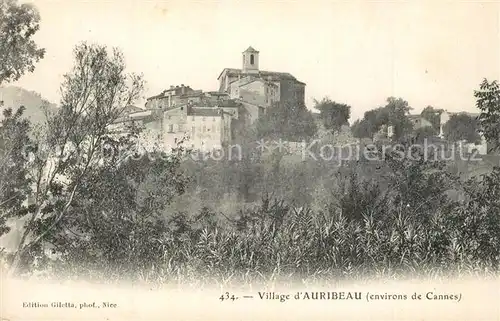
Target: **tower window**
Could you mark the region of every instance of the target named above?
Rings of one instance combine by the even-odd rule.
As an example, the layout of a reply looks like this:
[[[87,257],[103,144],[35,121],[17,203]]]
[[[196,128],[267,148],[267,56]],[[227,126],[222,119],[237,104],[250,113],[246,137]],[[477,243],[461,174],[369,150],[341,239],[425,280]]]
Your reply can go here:
[[[254,56],[252,53],[250,56],[250,64],[253,65],[254,63]]]

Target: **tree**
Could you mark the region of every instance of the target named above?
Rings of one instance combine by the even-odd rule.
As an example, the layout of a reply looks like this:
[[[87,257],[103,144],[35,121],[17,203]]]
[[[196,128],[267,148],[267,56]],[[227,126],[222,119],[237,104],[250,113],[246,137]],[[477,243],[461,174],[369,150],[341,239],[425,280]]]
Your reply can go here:
[[[373,138],[373,134],[375,133],[375,126],[367,120],[363,119],[359,120],[359,119],[355,121],[351,127],[351,131],[352,131],[354,137],[359,138]]]
[[[26,71],[33,72],[35,63],[44,57],[45,50],[38,47],[32,38],[39,29],[40,16],[37,9],[31,4],[18,4],[16,0],[0,0],[0,85],[4,82],[17,81]]]
[[[256,126],[259,138],[277,139],[281,139],[289,141],[299,141],[306,140],[317,134],[317,127],[311,112],[303,105],[299,105],[289,102],[277,102],[276,104],[267,110],[266,114],[258,120]]]
[[[388,97],[386,106],[378,108],[365,112],[363,119],[354,124],[352,129],[355,137],[362,138],[371,138],[384,126],[393,126],[393,133],[394,131],[393,139],[398,140],[404,136],[411,133],[413,126],[407,115],[411,109],[407,102],[401,98]]]
[[[422,143],[426,140],[424,139],[429,139],[435,136],[436,132],[436,131],[433,127],[427,126],[423,127],[421,127],[416,129],[413,134],[416,142],[421,143]]]
[[[483,134],[488,143],[492,144],[490,151],[500,149],[500,89],[497,81],[488,82],[488,80],[484,79],[480,86],[479,90],[475,91],[474,95],[476,99],[476,106],[482,111],[478,119],[480,127],[479,129]]]
[[[393,126],[393,140],[399,140],[412,132],[413,126],[411,122],[407,116],[412,108],[409,106],[408,102],[400,98],[389,97],[387,100],[387,105],[384,107],[388,114],[388,124]]]
[[[329,99],[330,98],[325,97],[320,101],[315,100],[315,108],[320,111],[320,116],[326,129],[336,132],[340,130],[341,126],[348,125],[350,117],[350,111],[351,107],[349,105],[338,103]]]
[[[238,198],[244,202],[252,201],[256,195],[255,190],[258,190],[258,186],[262,176],[262,167],[260,163],[263,150],[257,145],[258,133],[254,128],[245,128],[237,133],[235,138],[241,149],[241,154],[235,153],[236,157],[223,163],[224,169],[224,176],[230,176],[232,180],[232,187],[233,191],[237,191]],[[287,128],[282,128],[284,132]]]
[[[29,151],[26,147],[30,146],[30,140],[29,136],[30,124],[28,120],[22,118],[24,107],[21,106],[15,113],[11,108],[3,109],[3,115],[4,117],[0,123],[0,236],[10,231],[5,224],[8,218],[17,215],[21,216],[25,211],[23,204],[30,190],[30,182],[27,176],[26,166],[26,152]],[[0,108],[3,106],[0,102]]]
[[[441,109],[437,109],[431,106],[426,106],[421,113],[421,116],[427,120],[432,124],[432,128],[434,129],[435,133],[439,133],[440,129],[440,117],[441,113],[445,110]]]
[[[29,150],[31,142],[29,135],[31,128],[30,122],[23,117],[25,108],[22,106],[14,111],[10,106],[2,111],[4,117],[0,123],[0,235],[9,232],[9,228],[5,224],[8,218],[27,214],[27,209],[24,204],[30,191],[30,181],[26,168],[26,154]],[[32,5],[26,4],[18,5],[16,0],[0,0],[0,84],[17,80],[27,71],[32,72],[34,68],[34,64],[43,58],[44,50],[38,48],[31,38],[37,31],[40,18],[37,11]],[[4,108],[4,103],[0,100],[0,109]]]
[[[83,273],[100,273],[112,274],[129,272],[133,273],[141,269],[147,269],[161,261],[163,253],[157,242],[158,237],[167,230],[164,214],[165,209],[175,196],[183,193],[188,180],[179,169],[180,158],[178,153],[174,153],[170,158],[160,154],[144,155],[138,159],[130,158],[123,160],[116,158],[100,166],[93,166],[82,180],[75,199],[67,213],[46,239],[57,253],[61,253],[63,265],[58,268],[79,268],[87,266]]]
[[[124,108],[138,98],[143,87],[142,78],[136,75],[129,75],[124,72],[125,66],[123,55],[116,49],[110,54],[105,47],[83,43],[76,46],[74,53],[75,67],[65,76],[61,89],[61,107],[54,112],[47,115],[47,126],[35,134],[35,142],[36,152],[31,154],[30,175],[34,183],[33,192],[33,203],[30,207],[30,217],[24,230],[9,273],[14,274],[25,258],[29,259],[29,253],[40,248],[43,241],[47,239],[61,221],[70,211],[84,181],[92,168],[102,166],[106,161],[102,152],[110,142],[122,142],[124,138],[116,138],[108,127],[120,116]]]
[[[368,121],[371,126],[372,130],[373,128],[374,133],[380,129],[382,125],[387,125],[389,122],[389,112],[387,108],[383,107],[378,107],[378,108],[365,112],[364,117],[365,120]]]
[[[470,143],[478,143],[482,140],[479,134],[478,122],[476,118],[472,117],[465,113],[459,113],[451,116],[447,123],[444,125],[443,130],[444,138],[449,141],[458,142],[464,140]]]

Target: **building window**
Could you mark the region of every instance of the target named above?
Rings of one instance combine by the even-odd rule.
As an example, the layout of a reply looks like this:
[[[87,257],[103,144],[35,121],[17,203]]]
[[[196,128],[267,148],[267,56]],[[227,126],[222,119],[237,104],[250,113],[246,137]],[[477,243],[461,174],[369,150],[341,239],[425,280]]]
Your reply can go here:
[[[169,131],[170,133],[174,132],[174,126],[175,125],[171,124],[169,126]]]
[[[177,138],[175,136],[174,140],[174,144],[177,144]]]
[[[192,126],[192,135],[194,138],[195,132],[195,126]]]
[[[192,115],[192,121],[196,120],[195,119],[194,115],[193,117]]]
[[[254,65],[254,56],[252,53],[250,56],[250,64],[253,65]]]
[[[206,131],[206,127],[204,124],[203,127],[202,132],[205,133]]]
[[[206,119],[206,117],[204,117],[203,116],[202,121],[205,121]]]

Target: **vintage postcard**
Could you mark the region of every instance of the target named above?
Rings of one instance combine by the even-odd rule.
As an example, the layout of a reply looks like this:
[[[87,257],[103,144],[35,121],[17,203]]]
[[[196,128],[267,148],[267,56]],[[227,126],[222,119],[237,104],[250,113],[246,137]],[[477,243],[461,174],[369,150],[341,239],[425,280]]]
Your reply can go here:
[[[370,1],[298,0],[238,1],[223,0],[0,0],[0,316],[2,321],[55,320],[500,320],[500,1]]]

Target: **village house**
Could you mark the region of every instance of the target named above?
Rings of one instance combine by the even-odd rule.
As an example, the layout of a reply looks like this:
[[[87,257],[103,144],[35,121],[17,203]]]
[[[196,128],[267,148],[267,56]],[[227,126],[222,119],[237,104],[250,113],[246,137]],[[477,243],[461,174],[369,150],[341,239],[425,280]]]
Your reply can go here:
[[[429,127],[433,127],[432,123],[421,115],[417,114],[418,115],[408,115],[408,117],[412,124],[414,129],[417,129]]]
[[[209,106],[201,104],[190,104],[166,111],[163,117],[163,132],[162,139],[164,147],[168,149],[176,146],[179,144],[187,148],[207,151],[221,148],[226,144],[230,144],[232,137],[232,121],[238,119],[238,109],[239,105],[235,102],[227,102],[218,106]]]
[[[179,145],[189,149],[204,150],[209,151],[222,148],[222,146],[231,142],[233,120],[237,120],[239,115],[238,111],[239,105],[236,101],[227,100],[219,104],[190,103],[167,109],[146,109],[129,113],[117,120],[111,128],[117,134],[127,133],[134,126],[140,129],[140,133],[138,143],[142,151],[169,151]]]

